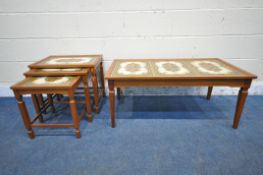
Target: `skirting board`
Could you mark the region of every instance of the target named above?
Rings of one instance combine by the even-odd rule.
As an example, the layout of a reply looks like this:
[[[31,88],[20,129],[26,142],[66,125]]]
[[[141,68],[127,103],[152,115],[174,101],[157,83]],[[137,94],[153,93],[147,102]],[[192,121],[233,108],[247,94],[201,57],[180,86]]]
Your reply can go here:
[[[207,87],[152,87],[146,87],[136,88],[130,87],[132,88],[127,88],[123,90],[123,94],[126,95],[132,96],[133,95],[141,96],[146,95],[158,95],[162,96],[171,95],[205,95],[207,92]],[[212,95],[237,95],[238,91],[238,88],[222,87],[214,87]],[[257,81],[253,82],[249,90],[249,95],[263,95],[263,81]],[[0,97],[10,97],[14,96],[14,95],[10,88],[10,84],[2,84],[4,83],[0,84]],[[106,86],[106,92],[108,95],[108,89]]]

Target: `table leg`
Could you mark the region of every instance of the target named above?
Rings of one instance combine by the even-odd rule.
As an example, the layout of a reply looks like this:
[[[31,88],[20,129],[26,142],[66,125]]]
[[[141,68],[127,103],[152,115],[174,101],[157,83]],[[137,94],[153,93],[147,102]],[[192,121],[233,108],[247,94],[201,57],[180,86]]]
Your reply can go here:
[[[92,77],[93,90],[94,94],[94,99],[96,111],[96,113],[99,113],[99,102],[98,89],[98,85],[96,73],[96,69],[94,68],[91,69]]]
[[[54,113],[56,111],[53,101],[52,94],[47,94],[48,100],[48,102],[51,106],[51,111]]]
[[[61,101],[61,100],[63,97],[63,95],[61,94],[57,94],[56,97],[57,97],[57,101]]]
[[[19,94],[15,92],[15,95],[19,109],[24,123],[24,125],[27,130],[28,135],[30,139],[32,139],[36,136],[35,135],[32,128],[30,119],[25,103],[23,100],[23,99],[22,95]]]
[[[37,96],[40,107],[43,108],[44,106],[44,99],[42,94],[38,94]],[[46,114],[47,112],[45,109],[44,113]]]
[[[58,102],[59,100],[60,102],[61,98],[60,94],[57,94],[56,96]]]
[[[119,101],[121,97],[121,89],[119,88],[117,88],[117,97]]]
[[[93,119],[92,114],[92,110],[90,100],[89,88],[88,81],[88,76],[83,76],[84,91],[85,95],[85,99],[86,109],[88,113],[88,121],[90,121],[90,123]]]
[[[210,100],[213,88],[213,86],[209,86],[208,88],[207,99]]]
[[[75,130],[76,138],[80,138],[80,134],[79,123],[78,115],[77,111],[76,102],[74,98],[74,92],[70,92],[69,95],[69,101],[71,113],[72,115],[73,123]]]
[[[114,85],[114,81],[110,80],[108,80],[109,92],[109,101],[110,105],[111,121],[111,127],[114,128],[115,128],[115,96]]]
[[[32,94],[31,96],[32,100],[35,110],[36,114],[39,114],[40,112],[40,107],[39,102],[37,98],[37,95],[36,94]],[[40,114],[39,118],[39,122],[43,123],[44,122],[42,114]]]
[[[102,94],[104,98],[105,96],[105,88],[104,75],[103,63],[101,61],[100,66],[100,73],[101,83],[102,93],[104,94]]]
[[[241,87],[239,91],[236,107],[235,115],[234,117],[233,128],[237,129],[238,127],[241,116],[243,109],[246,99],[246,98],[248,94],[248,88],[245,88]]]

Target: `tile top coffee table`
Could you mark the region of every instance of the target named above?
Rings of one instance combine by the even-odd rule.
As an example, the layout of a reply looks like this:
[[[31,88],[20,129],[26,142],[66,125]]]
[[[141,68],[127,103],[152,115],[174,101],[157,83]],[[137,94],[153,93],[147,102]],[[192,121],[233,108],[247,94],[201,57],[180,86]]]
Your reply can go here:
[[[98,114],[99,110],[99,100],[100,94],[104,96],[105,96],[104,78],[103,69],[102,59],[102,55],[52,55],[28,66],[32,69],[42,69],[41,71],[45,70],[46,74],[50,68],[53,73],[55,70],[60,69],[60,70],[56,72],[60,72],[62,74],[67,72],[64,71],[70,71],[74,72],[74,69],[85,68],[90,69],[90,70],[92,77],[92,81],[94,96],[94,100],[96,108],[96,111]],[[40,73],[35,70],[34,71],[36,72],[30,72],[32,75],[32,73],[36,74]],[[100,84],[101,88],[99,90],[99,85]],[[100,83],[98,83],[98,79],[99,81]],[[96,77],[99,76],[99,78]]]
[[[115,92],[114,88],[117,88],[118,92],[120,87],[126,87],[157,86],[208,86],[208,99],[211,95],[213,86],[223,86],[240,87],[233,124],[233,128],[238,128],[238,125],[248,92],[250,86],[253,79],[257,78],[255,75],[250,73],[220,59],[216,58],[195,58],[193,59],[128,59],[114,60],[105,78],[108,79],[111,120],[111,126],[115,128]]]

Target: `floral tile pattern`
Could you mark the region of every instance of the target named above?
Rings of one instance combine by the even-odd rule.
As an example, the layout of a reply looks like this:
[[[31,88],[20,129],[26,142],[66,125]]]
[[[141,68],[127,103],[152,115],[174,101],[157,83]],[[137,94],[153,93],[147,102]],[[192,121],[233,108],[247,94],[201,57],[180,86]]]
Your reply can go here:
[[[159,62],[155,62],[155,66],[159,67],[158,68],[158,73],[168,75],[185,74],[190,73],[190,71],[184,67],[182,63],[174,61],[157,61]]]
[[[51,65],[64,64],[82,64],[89,63],[92,59],[93,58],[87,57],[78,57],[74,58],[73,56],[73,58],[69,57],[60,57],[58,58],[54,58],[49,60],[44,63],[47,64]]]
[[[142,76],[151,77],[152,75],[152,73],[149,62],[143,61],[122,61],[118,62],[118,68],[114,69],[113,71],[114,74],[122,77],[128,76]]]
[[[153,60],[149,59],[133,60],[129,60],[119,60],[115,61],[115,65],[112,70],[111,75],[113,77],[168,77],[191,76],[212,76],[216,75],[231,76],[236,76],[243,75],[245,73],[233,67],[218,59],[177,59],[179,60],[173,59],[162,59],[158,60],[158,59]]]
[[[52,55],[50,56],[45,58],[41,60],[30,65],[28,66],[31,68],[44,69],[48,68],[49,69],[54,68],[52,69],[65,68],[77,68],[75,67],[82,68],[89,68],[98,66],[102,61],[102,55]]]
[[[83,70],[80,68],[68,68],[66,69],[40,69],[37,71],[42,72],[71,72]]]
[[[191,64],[197,68],[200,72],[211,74],[227,74],[231,73],[231,70],[228,69],[224,67],[218,63],[213,61],[192,61]]]
[[[66,76],[62,77],[34,77],[28,78],[20,85],[23,86],[55,86],[53,85],[58,86],[58,85],[61,86],[65,85],[67,86],[73,84],[78,77]]]
[[[148,73],[148,69],[146,67],[146,63],[142,62],[122,62],[124,63],[120,63],[120,68],[118,69],[118,73],[124,75],[140,75]]]

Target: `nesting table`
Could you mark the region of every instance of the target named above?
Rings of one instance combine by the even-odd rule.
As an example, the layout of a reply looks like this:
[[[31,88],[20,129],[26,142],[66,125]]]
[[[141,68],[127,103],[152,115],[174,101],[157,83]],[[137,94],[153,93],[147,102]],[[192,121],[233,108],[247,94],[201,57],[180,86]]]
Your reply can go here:
[[[26,73],[27,76],[33,76],[45,75],[43,76],[57,75],[60,71],[61,73],[62,74],[67,72],[65,71],[61,71],[53,70],[53,72],[56,71],[57,73],[51,73],[52,69],[63,69],[68,70],[66,69],[82,68],[89,69],[91,73],[92,80],[92,84],[94,96],[94,100],[96,111],[98,114],[99,112],[99,102],[100,96],[105,96],[104,78],[103,69],[102,59],[102,55],[52,55],[37,62],[30,65],[28,66],[33,70],[31,71]],[[68,71],[67,75],[69,75],[72,71]],[[47,69],[51,69],[50,73]],[[36,69],[38,69],[43,69],[40,71]],[[70,75],[75,75],[74,73]],[[44,69],[45,71],[42,70]]]
[[[99,112],[99,101],[101,96],[105,96],[104,77],[103,72],[102,55],[53,55],[29,65],[30,70],[23,74],[27,77],[25,79],[11,87],[15,95],[25,127],[27,130],[30,138],[36,137],[33,131],[33,127],[75,127],[76,138],[80,138],[79,122],[84,116],[87,111],[88,115],[88,120],[92,122],[92,108],[89,90],[89,77],[91,73],[92,86],[94,97],[95,108],[97,113]],[[69,101],[73,123],[62,123],[58,124],[44,123],[43,114],[47,114],[47,109],[51,106],[51,112],[55,112],[55,106],[53,100],[54,96],[58,98],[64,95],[69,96]],[[76,106],[77,102],[74,97],[82,82],[83,88],[85,99],[85,107],[79,116]],[[27,109],[26,104],[23,100],[23,95],[30,94],[31,95],[36,114],[32,121]],[[47,94],[47,99],[43,98],[42,94]],[[64,103],[66,101],[59,101],[60,103]],[[38,119],[40,123],[36,123]]]
[[[88,121],[92,121],[93,119],[92,115],[92,111],[90,99],[89,86],[88,81],[89,69],[85,68],[69,68],[67,69],[32,69],[24,73],[24,74],[27,78],[30,77],[56,77],[73,76],[77,76],[81,77],[81,80],[83,84],[85,99],[86,108],[88,115]],[[38,100],[39,103],[41,103],[40,106],[43,106],[43,100]],[[47,94],[47,95],[50,99],[51,94]],[[38,96],[37,96],[38,98],[40,97]]]
[[[130,59],[114,60],[105,77],[108,81],[110,110],[111,118],[111,127],[115,128],[115,88],[117,88],[118,97],[120,92],[120,88],[131,87],[160,86],[208,86],[208,92],[207,99],[211,97],[213,86],[223,86],[238,87],[240,88],[237,101],[233,124],[233,128],[238,128],[241,115],[252,80],[256,78],[256,75],[252,74],[233,65],[221,59],[215,58],[196,58],[192,59]]]
[[[80,119],[77,111],[76,102],[74,98],[74,94],[75,90],[79,85],[81,81],[81,77],[77,76],[73,77],[74,76],[66,76],[62,77],[30,77],[23,80],[12,86],[11,88],[14,92],[21,115],[26,129],[27,129],[28,135],[32,140],[35,136],[33,129],[35,127],[71,127],[75,128],[75,133],[77,138],[80,138],[80,132],[79,125]],[[73,123],[61,124],[54,124],[36,123],[37,120],[43,118],[42,114],[48,107],[52,107],[53,113],[55,109],[54,107],[52,98],[48,98],[48,102],[44,106],[43,108],[39,108],[36,104],[38,103],[35,97],[35,94],[61,94],[68,95],[72,118]],[[28,94],[32,95],[32,99],[35,106],[36,112],[35,117],[31,120],[25,103],[23,99],[23,95]]]

